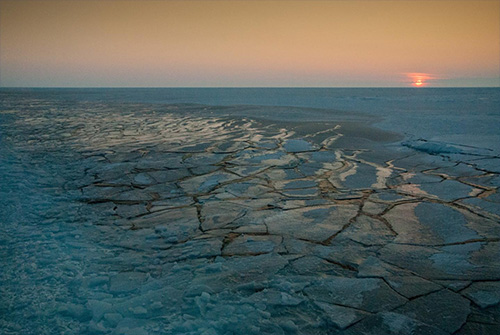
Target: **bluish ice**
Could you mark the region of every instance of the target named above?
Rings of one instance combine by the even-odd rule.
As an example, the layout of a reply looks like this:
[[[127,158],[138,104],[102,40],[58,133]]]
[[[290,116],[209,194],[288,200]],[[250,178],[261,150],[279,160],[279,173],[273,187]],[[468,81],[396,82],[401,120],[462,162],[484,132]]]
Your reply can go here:
[[[488,334],[500,333],[500,261],[499,171],[500,155],[500,91],[493,89],[1,89],[0,110],[0,334]]]

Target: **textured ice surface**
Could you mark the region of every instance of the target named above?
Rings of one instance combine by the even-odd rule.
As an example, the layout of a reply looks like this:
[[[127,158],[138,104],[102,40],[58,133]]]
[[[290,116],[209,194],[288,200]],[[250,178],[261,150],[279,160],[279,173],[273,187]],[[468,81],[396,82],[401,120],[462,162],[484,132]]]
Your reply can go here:
[[[248,107],[223,107],[192,105],[159,105],[100,102],[89,96],[72,100],[42,92],[2,91],[0,118],[0,266],[0,333],[4,334],[495,334],[499,333],[500,229],[497,154],[492,148],[444,142],[442,138],[406,138],[403,143],[380,144],[365,125],[339,124],[338,120],[374,121],[358,113],[333,115],[321,110],[307,110],[309,120],[330,120],[334,123],[266,123],[250,119],[272,114],[274,119],[306,118],[300,108]],[[415,116],[401,117],[403,125]],[[436,106],[444,103],[434,96]]]

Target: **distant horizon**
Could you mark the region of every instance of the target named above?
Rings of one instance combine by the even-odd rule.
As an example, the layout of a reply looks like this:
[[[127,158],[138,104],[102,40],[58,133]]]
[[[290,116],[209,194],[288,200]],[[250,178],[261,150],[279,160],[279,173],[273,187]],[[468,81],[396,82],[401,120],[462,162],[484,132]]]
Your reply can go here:
[[[492,88],[490,89],[500,88],[500,86],[430,86],[416,88],[409,86],[328,86],[252,86],[0,86],[0,89],[269,89],[346,89],[385,89],[389,88],[398,89],[410,89],[414,90],[431,89],[463,89],[486,88]]]

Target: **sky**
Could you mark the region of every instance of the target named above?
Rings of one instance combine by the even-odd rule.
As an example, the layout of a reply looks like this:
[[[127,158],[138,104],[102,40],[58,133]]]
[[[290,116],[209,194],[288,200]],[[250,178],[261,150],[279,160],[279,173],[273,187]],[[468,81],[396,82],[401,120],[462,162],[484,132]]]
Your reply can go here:
[[[500,86],[500,0],[480,1],[433,0],[429,1],[377,1],[310,1],[216,1],[80,0],[50,1],[0,0],[0,86],[5,87],[426,87]]]

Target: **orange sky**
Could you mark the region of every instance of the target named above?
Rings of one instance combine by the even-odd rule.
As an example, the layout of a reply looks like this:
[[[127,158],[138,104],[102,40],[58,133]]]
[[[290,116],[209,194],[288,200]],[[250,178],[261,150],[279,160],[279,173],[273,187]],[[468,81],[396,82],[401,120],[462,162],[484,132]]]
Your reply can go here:
[[[409,74],[418,74],[425,79],[425,86],[500,86],[500,1],[228,1],[141,1],[107,0],[99,1],[2,1],[0,7],[0,85],[5,86],[412,86],[416,80]]]

